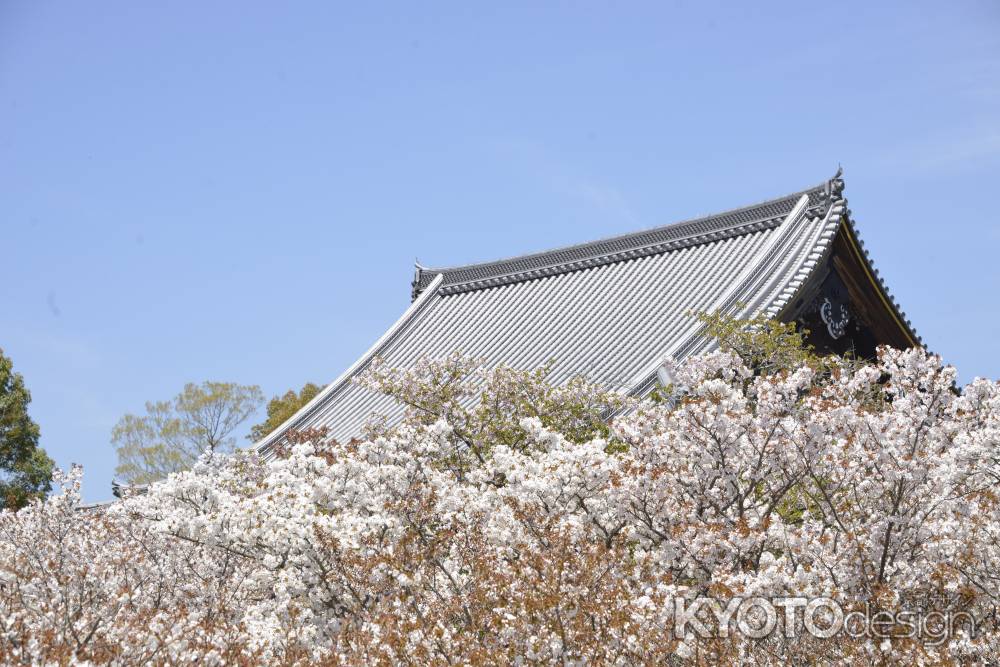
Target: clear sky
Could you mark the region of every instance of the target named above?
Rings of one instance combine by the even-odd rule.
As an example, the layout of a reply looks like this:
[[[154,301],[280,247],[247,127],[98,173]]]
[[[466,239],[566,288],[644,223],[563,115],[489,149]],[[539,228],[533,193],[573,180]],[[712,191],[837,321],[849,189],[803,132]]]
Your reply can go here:
[[[879,270],[928,345],[960,368],[963,379],[1000,376],[1000,219],[1000,2],[512,3],[45,2],[0,0],[0,344],[32,391],[31,413],[42,428],[42,444],[60,465],[84,464],[88,500],[107,499],[115,460],[108,433],[122,413],[141,411],[146,400],[171,398],[187,381],[220,380],[259,384],[268,395],[333,379],[375,340],[408,305],[414,258],[431,267],[481,261],[636,230],[786,194],[821,182],[843,164],[851,209]]]

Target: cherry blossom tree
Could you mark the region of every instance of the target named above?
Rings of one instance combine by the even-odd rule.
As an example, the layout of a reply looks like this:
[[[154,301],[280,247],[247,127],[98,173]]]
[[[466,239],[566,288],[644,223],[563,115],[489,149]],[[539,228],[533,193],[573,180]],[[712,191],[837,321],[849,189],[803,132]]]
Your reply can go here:
[[[78,469],[58,478],[62,493],[0,518],[0,652],[12,663],[337,664],[953,664],[994,659],[1000,650],[996,620],[1000,573],[1000,385],[980,378],[958,390],[955,371],[924,351],[882,349],[873,363],[793,355],[775,365],[743,352],[745,337],[712,353],[665,364],[673,383],[649,401],[629,399],[579,380],[553,387],[541,370],[492,369],[456,355],[399,372],[376,364],[361,381],[408,406],[402,423],[371,422],[360,440],[338,444],[318,432],[293,435],[270,461],[254,453],[207,454],[193,467],[101,511],[80,509]],[[759,637],[740,632],[732,615],[707,634],[702,627],[732,609],[729,600],[826,599],[844,613],[882,614],[877,635],[810,632],[801,609],[784,608],[771,632]],[[933,614],[963,621],[932,641],[909,632],[909,620]],[[707,600],[699,617],[683,618],[681,607]]]

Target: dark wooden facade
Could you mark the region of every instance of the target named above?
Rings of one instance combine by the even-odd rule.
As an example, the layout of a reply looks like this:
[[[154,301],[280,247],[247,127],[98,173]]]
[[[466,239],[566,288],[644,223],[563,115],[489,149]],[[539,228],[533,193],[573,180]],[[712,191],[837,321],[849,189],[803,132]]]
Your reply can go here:
[[[919,340],[914,338],[908,325],[900,316],[896,307],[873,272],[850,223],[845,220],[841,224],[826,262],[815,274],[803,294],[782,317],[785,321],[794,321],[810,332],[807,339],[818,351],[841,354],[850,353],[863,358],[873,358],[878,345],[887,345],[901,349],[920,345]]]

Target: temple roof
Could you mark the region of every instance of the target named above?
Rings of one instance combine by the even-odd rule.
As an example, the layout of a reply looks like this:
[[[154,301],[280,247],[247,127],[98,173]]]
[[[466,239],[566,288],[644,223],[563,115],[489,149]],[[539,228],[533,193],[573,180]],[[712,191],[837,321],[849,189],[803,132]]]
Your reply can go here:
[[[392,399],[352,382],[376,357],[395,367],[409,367],[422,358],[441,358],[455,351],[484,361],[485,365],[530,368],[552,361],[551,382],[562,383],[578,374],[629,394],[643,395],[656,384],[656,372],[667,355],[680,358],[706,349],[709,345],[692,313],[722,311],[738,317],[781,317],[796,301],[830,251],[833,240],[842,228],[856,240],[839,174],[807,190],[726,212],[602,240],[486,263],[439,269],[418,266],[412,287],[413,302],[396,323],[355,363],[284,424],[257,444],[266,451],[290,429],[326,428],[330,436],[343,441],[360,435],[364,422],[373,414],[398,420],[404,409]],[[919,340],[875,272],[866,253],[859,252],[874,288],[913,345]]]
[[[430,268],[418,266],[414,284],[414,299],[439,274],[443,276],[441,293],[448,294],[485,288],[583,269],[669,251],[762,230],[778,225],[802,196],[808,196],[810,208],[818,208],[825,200],[827,183],[812,188],[756,204],[691,220],[674,223],[645,230],[551,250],[489,262],[448,268]]]

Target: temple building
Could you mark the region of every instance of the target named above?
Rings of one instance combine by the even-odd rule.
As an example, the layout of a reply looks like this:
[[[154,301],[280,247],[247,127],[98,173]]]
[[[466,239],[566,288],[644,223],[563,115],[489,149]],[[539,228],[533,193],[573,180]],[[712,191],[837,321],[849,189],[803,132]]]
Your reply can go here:
[[[397,420],[404,409],[392,399],[352,382],[377,357],[394,367],[408,367],[422,358],[441,358],[457,351],[491,365],[531,368],[552,361],[551,381],[561,384],[577,374],[633,395],[644,395],[655,387],[664,357],[680,358],[711,349],[693,312],[723,312],[739,317],[765,316],[801,323],[811,331],[810,342],[822,351],[872,356],[877,345],[886,344],[903,349],[922,343],[879,277],[860,239],[843,194],[844,184],[839,171],[832,179],[800,192],[726,212],[625,235],[487,263],[437,269],[418,266],[412,285],[412,303],[391,328],[357,361],[296,414],[257,444],[265,453],[290,430],[322,428],[341,442],[360,435],[363,424],[373,413]]]

